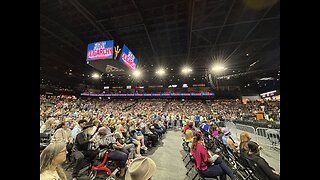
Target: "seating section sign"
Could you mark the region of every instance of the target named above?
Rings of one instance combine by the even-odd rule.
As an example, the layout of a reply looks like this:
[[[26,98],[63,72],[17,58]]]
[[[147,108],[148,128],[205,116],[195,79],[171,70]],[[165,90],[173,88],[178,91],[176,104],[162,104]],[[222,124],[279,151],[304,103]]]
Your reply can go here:
[[[113,57],[113,51],[114,41],[112,40],[108,40],[110,41],[105,41],[97,42],[89,44],[88,43],[87,54],[87,61],[102,59],[112,59]]]
[[[126,65],[129,69],[134,70],[136,69],[137,63],[138,61],[133,54],[128,48],[124,43],[120,57],[120,61]]]

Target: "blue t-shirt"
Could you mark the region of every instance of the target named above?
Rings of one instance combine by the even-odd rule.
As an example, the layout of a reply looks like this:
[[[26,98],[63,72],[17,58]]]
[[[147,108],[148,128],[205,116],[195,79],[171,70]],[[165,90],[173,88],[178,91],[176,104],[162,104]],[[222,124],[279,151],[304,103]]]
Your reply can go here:
[[[196,116],[195,119],[196,121],[200,121],[200,116]]]
[[[222,140],[223,144],[227,145],[227,139],[228,137],[224,135],[222,138]]]
[[[209,126],[208,124],[203,124],[205,125],[201,128],[204,130],[208,132]]]

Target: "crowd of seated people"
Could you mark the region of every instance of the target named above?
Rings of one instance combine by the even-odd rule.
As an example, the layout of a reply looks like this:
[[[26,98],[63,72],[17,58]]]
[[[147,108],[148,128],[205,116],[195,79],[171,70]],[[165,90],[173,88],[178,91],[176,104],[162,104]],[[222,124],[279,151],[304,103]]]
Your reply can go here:
[[[149,148],[156,146],[163,135],[170,126],[180,126],[182,131],[185,132],[189,129],[194,133],[196,128],[203,129],[205,138],[209,134],[216,138],[220,139],[236,153],[243,154],[242,150],[244,146],[248,155],[250,149],[245,145],[237,145],[230,137],[230,131],[216,126],[213,121],[210,110],[205,103],[200,100],[178,100],[156,99],[158,100],[146,99],[133,100],[127,99],[107,99],[91,98],[87,97],[83,98],[75,98],[48,96],[40,96],[40,133],[51,134],[51,143],[64,143],[68,152],[67,156],[72,152],[75,159],[75,164],[73,170],[73,179],[78,178],[80,166],[85,159],[93,160],[97,154],[96,150],[87,148],[89,144],[95,147],[113,149],[109,157],[110,159],[118,162],[117,166],[120,168],[120,176],[124,178],[125,172],[125,166],[135,158],[140,158],[143,153]],[[223,109],[222,114],[234,114],[234,116],[240,115],[232,112],[239,112],[238,105],[231,108],[232,102],[238,104],[238,102],[229,101],[216,102],[215,110]],[[252,152],[250,157],[257,153]],[[260,159],[258,163],[264,163]],[[259,159],[255,156],[254,160]],[[242,103],[239,103],[240,108]]]
[[[210,178],[219,176],[221,180],[226,180],[226,175],[227,175],[233,180],[235,179],[235,176],[231,169],[226,164],[222,158],[217,155],[212,155],[207,149],[204,144],[204,140],[203,136],[201,132],[196,132],[196,133],[193,138],[192,146],[190,150],[190,152],[195,160],[195,167],[200,175],[202,177],[206,177]]]
[[[273,168],[272,168],[264,158],[260,156],[260,151],[262,148],[255,142],[251,140],[251,136],[248,132],[244,131],[240,134],[240,144],[234,142],[231,136],[231,130],[227,128],[222,127],[218,127],[213,124],[213,128],[208,128],[212,130],[208,132],[213,135],[211,137],[214,141],[218,141],[221,143],[215,143],[215,149],[220,145],[218,144],[225,146],[226,153],[225,160],[228,160],[230,156],[237,156],[236,160],[239,160],[240,165],[253,169],[255,177],[259,179],[276,180],[280,179],[280,174]],[[208,162],[211,156],[212,157],[214,156],[206,152],[208,147],[204,145],[204,140],[206,137],[198,132],[193,134],[194,142],[201,142],[204,146],[200,148],[206,156],[202,155],[200,159],[196,153],[195,155],[194,148],[190,150],[197,162],[197,168],[199,168],[198,174],[199,172],[202,176],[207,177],[214,177],[219,175],[219,170],[214,170],[214,172],[202,172],[201,167],[200,168],[199,164],[204,167],[202,169],[213,168],[213,167],[208,166]],[[229,175],[228,170],[224,173]],[[230,176],[231,180],[233,178]]]
[[[248,102],[244,104],[238,99],[234,100],[215,100],[210,104],[212,113],[217,117],[221,119],[234,121],[235,120],[240,120],[255,119],[256,115],[257,112],[262,111],[263,111],[267,119],[271,121],[279,121],[280,117],[279,118],[280,108],[280,102],[278,101],[256,101]]]
[[[61,166],[62,163],[66,161],[66,156],[67,150],[65,144],[61,142],[50,143],[41,153],[40,156],[40,180],[66,180],[68,179],[64,169]],[[127,162],[127,166],[128,168],[125,174],[125,178],[121,179],[132,180],[151,179],[154,174],[155,174],[156,170],[156,165],[154,161],[150,158],[146,157],[140,157],[133,160]]]
[[[220,115],[221,119],[230,120],[234,120],[240,117],[241,110],[242,106],[241,102],[236,100],[214,100],[214,101],[211,105],[211,110],[218,118]]]
[[[200,100],[183,100],[185,101],[177,100],[173,100],[169,102],[167,111],[168,113],[168,120],[170,120],[175,126],[179,121],[180,127],[183,127],[186,123],[187,125],[187,121],[194,121],[196,127],[199,127],[201,121],[208,119],[209,119],[210,112],[206,105]]]
[[[145,115],[149,118],[151,118],[155,115],[159,115],[163,113],[164,111],[164,106],[166,105],[167,101],[168,100],[162,99],[139,99],[141,100],[137,100],[137,101],[131,108],[131,109],[127,111],[135,116],[136,116],[144,114]]]
[[[41,106],[40,113],[41,118],[40,129],[40,133],[47,133],[51,135],[51,144],[60,143],[65,144],[67,151],[72,153],[72,156],[75,160],[72,175],[73,179],[77,179],[80,171],[85,161],[92,162],[97,155],[99,148],[106,148],[110,150],[108,157],[109,160],[117,161],[117,165],[120,169],[119,177],[124,177],[125,173],[125,166],[135,158],[141,157],[141,150],[146,151],[150,147],[156,146],[159,142],[166,130],[162,119],[156,119],[151,113],[158,109],[159,114],[163,108],[165,102],[158,103],[138,102],[137,107],[139,111],[130,110],[135,108],[127,108],[132,106],[136,103],[129,100],[104,100],[87,98],[83,99],[66,99],[54,97],[41,97],[40,102]],[[41,103],[50,103],[50,105]]]

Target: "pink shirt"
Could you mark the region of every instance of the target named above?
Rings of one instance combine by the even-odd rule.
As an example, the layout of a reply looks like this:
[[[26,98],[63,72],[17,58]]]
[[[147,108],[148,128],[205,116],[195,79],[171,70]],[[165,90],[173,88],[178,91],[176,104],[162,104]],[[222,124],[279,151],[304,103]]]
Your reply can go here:
[[[201,170],[202,171],[206,170],[207,168],[207,166],[205,162],[207,161],[209,156],[208,153],[207,149],[200,143],[197,143],[196,148],[194,151],[191,147],[191,151],[190,149],[192,155],[196,161],[196,168]]]
[[[215,130],[212,132],[212,136],[215,137],[217,136],[218,132],[219,131]]]

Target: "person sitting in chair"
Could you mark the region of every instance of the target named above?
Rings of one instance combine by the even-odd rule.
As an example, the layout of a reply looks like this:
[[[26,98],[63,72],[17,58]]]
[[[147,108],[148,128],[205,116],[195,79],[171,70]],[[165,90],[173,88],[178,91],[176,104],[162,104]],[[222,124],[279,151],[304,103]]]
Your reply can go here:
[[[117,150],[121,151],[127,154],[129,159],[133,159],[135,154],[135,145],[132,143],[125,143],[125,139],[122,133],[117,132],[114,134],[115,142],[113,145],[113,148]]]
[[[120,176],[123,177],[124,177],[125,170],[125,166],[128,159],[128,155],[129,153],[128,151],[124,151],[126,150],[124,145],[121,144],[117,141],[116,140],[113,134],[114,133],[107,135],[107,130],[105,127],[101,127],[98,131],[93,137],[93,142],[95,142],[95,146],[98,147],[104,147],[108,148],[109,153],[108,155],[108,159],[119,162],[120,172]],[[132,148],[134,147],[133,143],[128,149]],[[123,151],[122,149],[123,147]]]
[[[75,140],[74,147],[75,153],[74,151],[74,156],[76,160],[73,170],[72,174],[73,180],[76,180],[80,170],[81,170],[85,157],[88,157],[90,161],[93,161],[97,154],[97,151],[90,150],[89,147],[90,142],[96,143],[94,139],[91,139],[91,137],[94,133],[96,130],[96,128],[93,123],[89,122],[83,127],[82,132],[78,133]]]
[[[57,142],[59,143],[52,143],[47,146],[42,152],[40,156],[40,180],[53,180],[51,179],[67,180],[67,178],[65,172],[61,167],[60,165],[66,160],[66,155],[67,151],[65,143],[61,142]]]
[[[189,129],[187,129],[185,133],[185,141],[188,147],[189,147],[190,149],[191,145],[193,138],[193,132]]]
[[[196,132],[194,137],[193,139],[192,146],[190,150],[191,153],[196,162],[195,165],[198,172],[201,177],[209,177],[207,178],[220,176],[220,180],[226,180],[226,174],[232,179],[230,180],[235,180],[235,176],[231,170],[225,163],[222,159],[222,158],[217,155],[211,155],[205,147],[204,144],[204,140],[201,132]]]
[[[264,158],[261,157],[259,152],[261,148],[259,146],[256,142],[250,141],[249,140],[248,145],[249,151],[246,156],[250,165],[255,167],[257,168],[253,168],[256,170],[255,174],[259,179],[270,180],[278,180],[280,179],[280,175],[279,173],[275,171],[275,169],[269,166],[269,165]]]
[[[240,153],[240,157],[244,157],[246,155],[243,155],[249,151],[248,144],[248,143],[251,139],[251,137],[249,133],[245,131],[243,131],[242,133],[241,131],[240,138],[240,143],[239,147]]]
[[[239,145],[232,139],[231,134],[231,130],[229,128],[225,128],[223,131],[224,135],[222,138],[222,142],[235,152],[238,152],[239,150]]]

